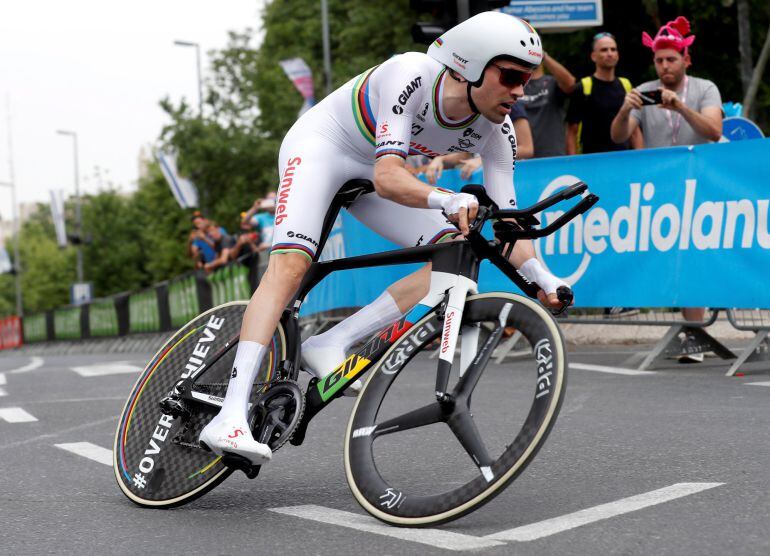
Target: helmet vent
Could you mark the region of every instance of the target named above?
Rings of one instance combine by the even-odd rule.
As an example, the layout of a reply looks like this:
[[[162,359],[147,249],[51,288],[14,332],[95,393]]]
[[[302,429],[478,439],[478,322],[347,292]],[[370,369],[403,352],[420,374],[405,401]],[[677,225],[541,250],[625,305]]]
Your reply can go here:
[[[532,37],[530,37],[530,42],[532,45],[533,46],[535,45],[534,38]]]
[[[526,47],[526,44],[524,40],[521,40],[520,43],[523,47]]]

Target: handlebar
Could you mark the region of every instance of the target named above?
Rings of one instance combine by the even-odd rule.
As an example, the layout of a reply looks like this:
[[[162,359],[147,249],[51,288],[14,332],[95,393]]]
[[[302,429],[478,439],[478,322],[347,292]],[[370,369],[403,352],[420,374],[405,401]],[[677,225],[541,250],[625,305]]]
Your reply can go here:
[[[474,246],[479,251],[525,292],[528,296],[536,298],[539,287],[526,279],[507,260],[514,243],[520,239],[533,239],[548,236],[579,215],[584,213],[599,201],[599,197],[590,192],[575,205],[550,224],[543,228],[536,228],[541,223],[535,215],[556,204],[580,195],[588,191],[588,185],[580,181],[556,193],[525,209],[499,209],[486,193],[482,186],[474,185],[464,186],[463,192],[474,194],[479,201],[478,213],[470,228],[468,239]],[[488,219],[498,219],[494,224],[495,236],[503,244],[509,244],[505,257],[501,254],[498,245],[483,238],[480,231],[484,224]],[[562,287],[556,292],[563,306],[562,312],[572,301],[572,291]]]

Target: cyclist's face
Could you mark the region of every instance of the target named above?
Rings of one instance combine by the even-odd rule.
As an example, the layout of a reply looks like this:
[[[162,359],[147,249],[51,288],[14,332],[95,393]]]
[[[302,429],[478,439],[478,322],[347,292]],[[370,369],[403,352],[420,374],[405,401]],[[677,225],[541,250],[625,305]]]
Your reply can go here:
[[[501,74],[506,68],[527,74],[531,71],[510,61],[500,60],[486,67],[484,74],[484,80],[481,87],[471,89],[473,99],[480,113],[487,119],[494,123],[502,123],[510,111],[513,104],[524,95],[524,85],[520,82],[513,85],[507,85],[501,82]]]

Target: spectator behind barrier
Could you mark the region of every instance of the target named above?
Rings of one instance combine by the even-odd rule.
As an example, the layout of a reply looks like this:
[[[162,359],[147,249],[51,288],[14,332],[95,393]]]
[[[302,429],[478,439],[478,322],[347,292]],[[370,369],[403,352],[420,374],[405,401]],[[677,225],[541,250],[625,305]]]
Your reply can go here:
[[[204,264],[216,258],[216,253],[214,247],[214,242],[207,236],[205,232],[209,225],[209,221],[198,211],[195,211],[191,217],[193,228],[188,237],[187,253],[193,259],[195,269],[203,268]]]
[[[569,154],[612,151],[643,147],[643,141],[639,130],[632,135],[631,140],[619,145],[612,141],[610,131],[612,120],[622,105],[626,92],[632,88],[631,83],[626,77],[616,77],[616,68],[619,61],[619,54],[615,38],[611,33],[602,32],[595,35],[592,40],[591,59],[595,65],[594,74],[582,78],[575,88],[567,115],[568,126],[567,137],[567,150]],[[611,318],[638,315],[638,309],[627,307],[609,307],[604,309],[604,315]]]
[[[244,221],[248,221],[251,229],[255,230],[258,235],[258,239],[256,242],[256,252],[261,252],[270,248],[272,244],[273,231],[275,224],[275,210],[276,204],[275,197],[275,193],[270,193],[263,199],[257,199],[244,217]]]
[[[230,259],[234,260],[243,255],[254,253],[257,251],[257,247],[259,240],[259,231],[255,229],[250,220],[246,218],[248,212],[241,212],[240,217],[240,232],[236,237],[236,243],[230,252]]]
[[[679,16],[676,20],[669,22],[660,29],[654,40],[646,33],[642,34],[643,44],[653,51],[655,69],[659,79],[645,83],[627,93],[621,109],[613,120],[611,132],[613,141],[623,142],[634,132],[641,128],[647,148],[701,144],[719,140],[722,133],[722,119],[721,96],[715,84],[709,80],[688,76],[687,69],[691,64],[689,46],[693,43],[695,36],[686,37],[690,32],[690,23],[685,17]],[[681,311],[687,321],[703,321],[705,308],[686,308]],[[703,360],[703,352],[680,357],[680,362],[699,362]],[[650,98],[657,104],[644,104],[642,94],[657,91],[660,98]],[[687,336],[685,344],[697,345],[695,338]],[[689,351],[689,346],[685,345],[683,351]]]
[[[531,129],[534,145],[534,158],[566,155],[565,136],[565,107],[568,96],[574,89],[576,80],[571,72],[545,52],[543,52],[543,64],[535,69],[530,80],[524,88],[525,94],[518,102],[525,109]],[[545,75],[543,67],[549,70],[550,75]]]
[[[206,230],[206,236],[213,242],[215,254],[215,259],[205,262],[203,267],[207,272],[211,272],[217,268],[226,264],[230,258],[230,252],[236,243],[236,239],[227,233],[225,229],[219,226],[214,222],[210,222]]]
[[[616,76],[616,69],[619,59],[617,44],[614,36],[606,31],[595,35],[592,42],[591,60],[596,64],[594,73],[581,79],[577,84],[572,95],[567,115],[568,128],[567,135],[567,154],[602,152],[624,150],[631,148],[643,148],[641,133],[636,132],[619,144],[614,142],[611,138],[610,130],[613,119],[622,105],[626,94],[633,87],[627,78]]]
[[[461,177],[465,180],[469,179],[471,175],[481,167],[483,162],[480,157],[474,157],[469,153],[460,152],[434,157],[425,170],[426,178],[431,185],[435,185],[441,177],[444,167],[459,167],[461,171]],[[516,137],[516,151],[514,155],[514,165],[516,160],[532,158],[534,150],[531,130],[526,111],[516,102],[512,107],[510,114]]]

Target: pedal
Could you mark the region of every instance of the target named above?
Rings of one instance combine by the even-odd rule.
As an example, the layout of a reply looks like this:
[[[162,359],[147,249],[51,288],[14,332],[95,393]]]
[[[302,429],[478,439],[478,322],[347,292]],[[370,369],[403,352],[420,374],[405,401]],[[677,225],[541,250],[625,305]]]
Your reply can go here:
[[[256,478],[260,472],[261,466],[252,464],[248,459],[240,455],[228,452],[224,452],[222,459],[224,465],[229,468],[243,471],[246,476],[250,479]]]

